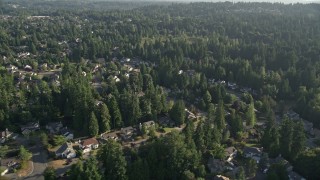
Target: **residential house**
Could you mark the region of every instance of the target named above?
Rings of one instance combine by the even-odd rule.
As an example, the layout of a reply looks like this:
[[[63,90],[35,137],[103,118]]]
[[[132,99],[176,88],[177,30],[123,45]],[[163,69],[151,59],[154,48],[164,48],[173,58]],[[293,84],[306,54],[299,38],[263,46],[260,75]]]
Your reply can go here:
[[[50,132],[48,133],[54,134],[58,133],[63,128],[63,124],[60,122],[50,122],[52,123],[49,123],[46,125],[46,129]]]
[[[196,119],[197,118],[194,113],[193,113],[186,108],[185,110],[186,114],[186,117],[189,119]]]
[[[246,158],[251,158],[255,160],[256,160],[257,163],[259,163],[263,150],[263,148],[251,147],[246,147],[243,149],[243,153]]]
[[[140,131],[142,131],[142,128],[145,127],[148,132],[150,130],[148,129],[155,127],[155,122],[153,121],[146,121],[148,122],[140,123],[139,126]]]
[[[209,168],[210,173],[217,174],[217,173],[221,173],[225,170],[227,166],[226,167],[226,162],[225,162],[222,160],[218,159],[210,158],[207,164],[208,170]]]
[[[74,134],[66,127],[65,127],[60,130],[60,134],[64,136],[66,140],[72,140],[74,138]]]
[[[105,140],[112,139],[116,141],[120,138],[119,137],[117,133],[118,132],[110,132],[108,133],[104,133],[100,135],[101,139]]]
[[[80,148],[84,151],[82,152],[85,153],[89,152],[94,149],[97,149],[99,147],[99,143],[96,138],[91,138],[83,140],[80,144]]]
[[[13,133],[8,130],[7,128],[5,131],[1,131],[0,134],[0,143],[3,143],[10,138],[13,134]]]
[[[25,125],[21,126],[21,131],[23,135],[28,135],[32,132],[39,130],[40,130],[40,127],[38,122],[31,122]]]
[[[65,143],[59,147],[55,152],[56,157],[66,158],[68,159],[76,157],[76,153],[74,149],[73,148],[71,143]]]
[[[271,165],[274,164],[282,164],[285,168],[287,172],[289,172],[293,170],[293,166],[285,159],[280,155],[278,157],[271,159],[270,157],[269,161]]]
[[[289,172],[288,173],[289,180],[305,180],[307,179],[303,177],[297,173],[293,171]]]
[[[25,71],[32,71],[32,67],[30,65],[26,65],[24,68]]]
[[[136,130],[136,129],[131,126],[128,127],[122,128],[121,129],[121,135],[120,133],[121,138],[125,141],[131,140],[132,135],[134,135],[134,134]]]
[[[227,162],[231,162],[236,156],[238,151],[237,151],[235,147],[229,147],[225,149],[225,153],[226,159]]]
[[[230,178],[220,175],[216,175],[214,178],[214,180],[230,180]]]
[[[158,118],[158,123],[162,126],[164,126],[167,127],[165,126],[174,127],[175,123],[167,116],[163,116]]]
[[[121,133],[127,136],[132,135],[134,132],[135,130],[136,129],[131,126],[128,127],[122,128],[121,129]]]

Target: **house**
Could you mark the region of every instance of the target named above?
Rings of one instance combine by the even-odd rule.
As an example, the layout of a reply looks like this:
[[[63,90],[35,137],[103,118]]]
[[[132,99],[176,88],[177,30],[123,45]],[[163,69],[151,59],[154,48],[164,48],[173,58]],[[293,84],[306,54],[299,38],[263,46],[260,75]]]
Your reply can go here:
[[[235,147],[229,147],[225,149],[225,153],[226,159],[227,162],[231,162],[233,159],[234,158],[236,157],[237,153],[237,151]]]
[[[119,139],[117,132],[110,132],[108,133],[104,133],[100,135],[101,139],[105,140],[112,139],[116,141]]]
[[[291,172],[288,172],[288,176],[289,180],[305,180],[307,179],[303,177],[297,173],[293,171],[289,171]]]
[[[153,121],[148,121],[141,124],[143,125],[147,128],[154,127],[155,126],[155,122]]]
[[[251,158],[255,160],[256,160],[257,163],[259,163],[263,150],[263,148],[251,147],[246,147],[243,149],[243,153],[246,158]]]
[[[66,127],[65,127],[60,130],[60,134],[64,136],[66,140],[72,140],[74,138],[74,134]]]
[[[216,175],[214,178],[214,180],[230,180],[230,178],[220,175]]]
[[[25,71],[32,71],[32,67],[30,65],[26,65],[24,68]]]
[[[59,147],[55,152],[55,156],[57,157],[66,158],[68,159],[76,157],[76,153],[74,149],[73,148],[71,143],[65,143]]]
[[[85,153],[89,152],[93,149],[97,149],[99,146],[99,141],[98,143],[97,139],[94,138],[91,138],[83,140],[80,144],[80,148],[84,151],[82,152]]]
[[[46,129],[52,134],[55,134],[59,132],[63,127],[62,123],[60,122],[52,122],[46,125]]]
[[[195,114],[190,111],[186,108],[185,111],[186,113],[186,117],[189,119],[196,119],[196,118]]]
[[[7,139],[8,141],[8,137],[9,138],[14,134],[7,129],[5,131],[1,131],[0,134],[0,143],[4,143]]]
[[[121,129],[121,133],[127,136],[130,135],[132,135],[134,133],[135,129],[131,126],[128,127],[122,128]]]
[[[158,122],[161,126],[165,126],[174,127],[175,123],[167,116],[163,116],[158,118]]]
[[[226,167],[226,162],[223,162],[225,161],[219,159],[215,159],[211,157],[208,162],[207,165],[208,168],[210,172],[211,173],[215,174],[220,173],[224,171]]]
[[[270,158],[269,160],[271,165],[272,164],[282,164],[285,168],[287,172],[291,172],[293,170],[293,166],[285,159],[280,155],[277,157],[272,159]]]
[[[21,131],[23,135],[28,135],[32,132],[37,131],[35,130],[40,130],[40,127],[38,122],[31,122],[25,125],[21,126]]]

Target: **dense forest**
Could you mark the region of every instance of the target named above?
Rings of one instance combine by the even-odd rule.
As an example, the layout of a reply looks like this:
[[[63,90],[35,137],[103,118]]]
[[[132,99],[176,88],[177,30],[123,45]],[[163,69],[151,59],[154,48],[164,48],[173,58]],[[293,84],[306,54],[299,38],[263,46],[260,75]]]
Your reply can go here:
[[[302,122],[296,121],[285,115],[290,108],[315,127],[320,128],[320,4],[244,3],[194,3],[94,2],[72,1],[8,1],[2,0],[0,8],[0,130],[7,128],[20,132],[19,125],[38,121],[42,127],[51,122],[61,121],[75,131],[76,136],[96,136],[107,131],[135,125],[164,116],[169,116],[177,127],[184,127],[181,133],[175,131],[163,137],[152,135],[148,143],[137,149],[123,149],[117,142],[109,141],[98,151],[97,158],[92,157],[73,166],[69,174],[69,179],[199,179],[212,176],[206,167],[208,158],[224,159],[224,147],[232,145],[243,147],[248,134],[247,127],[256,127],[257,122],[264,121],[266,126],[261,128],[254,143],[260,143],[272,158],[281,154],[294,165],[295,170],[308,179],[319,179],[319,162],[313,168],[306,168],[303,164],[313,165],[320,156],[319,149],[305,149],[306,135]],[[252,169],[257,169],[257,164],[248,160],[232,178],[239,179],[252,176]],[[185,114],[186,107],[195,113],[203,112],[205,116],[194,121],[189,119]],[[268,179],[281,178],[278,166],[268,173]],[[236,84],[242,91],[231,91],[226,84]],[[99,169],[99,161],[103,164],[103,174]],[[128,66],[125,62],[131,61],[132,65]],[[48,168],[47,179],[51,175]]]

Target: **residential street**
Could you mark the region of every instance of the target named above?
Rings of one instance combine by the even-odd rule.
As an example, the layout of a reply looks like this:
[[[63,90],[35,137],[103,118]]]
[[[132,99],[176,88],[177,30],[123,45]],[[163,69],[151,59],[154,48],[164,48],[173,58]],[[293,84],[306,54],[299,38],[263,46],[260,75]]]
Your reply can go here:
[[[47,166],[47,154],[46,152],[40,144],[38,144],[33,147],[29,149],[32,152],[33,156],[32,161],[33,159],[33,172],[28,176],[23,179],[32,180],[42,180],[44,179],[43,175],[42,175]]]

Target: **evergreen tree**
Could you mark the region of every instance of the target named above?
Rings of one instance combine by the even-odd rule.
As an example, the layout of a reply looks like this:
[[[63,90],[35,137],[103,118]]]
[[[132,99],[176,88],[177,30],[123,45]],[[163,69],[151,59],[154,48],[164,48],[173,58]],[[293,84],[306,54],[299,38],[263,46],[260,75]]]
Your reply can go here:
[[[47,167],[45,170],[43,175],[45,180],[55,180],[56,179],[55,170],[53,167]]]
[[[93,157],[88,157],[90,158],[86,160],[84,164],[83,171],[84,169],[82,178],[86,179],[87,180],[100,180],[102,179],[102,175],[101,177],[100,172],[98,168],[98,164],[97,160]]]
[[[293,129],[294,127],[293,134],[293,139],[291,151],[291,159],[295,160],[299,155],[301,153],[302,153],[305,148],[306,137],[305,134],[304,130],[304,126],[302,122],[303,121],[297,121],[299,122],[295,123]]]
[[[121,115],[118,104],[114,96],[111,96],[109,99],[108,106],[110,109],[111,118],[112,122],[113,128],[118,128],[122,127],[123,124]]]
[[[291,120],[286,116],[285,116],[281,124],[280,133],[280,151],[283,156],[287,158],[289,158],[291,154],[291,152],[293,141],[293,124],[292,120]]]
[[[126,172],[126,161],[123,155],[123,152],[120,144],[112,140],[108,140],[105,145],[104,145],[99,149],[98,154],[98,158],[102,160],[103,166],[105,170],[104,172],[104,176],[106,179],[115,180],[125,180],[127,179]]]
[[[99,114],[100,116],[99,120],[100,118],[99,125],[101,134],[102,133],[107,131],[110,130],[110,124],[111,118],[108,107],[106,106],[108,105],[102,104],[100,108],[100,112]]]
[[[262,137],[262,144],[265,149],[268,150],[269,154],[272,156],[277,156],[279,151],[279,147],[280,145],[279,140],[280,136],[278,128],[276,126],[274,114],[272,110],[268,110],[267,115],[267,126]]]
[[[184,123],[186,115],[185,109],[185,105],[183,100],[178,100],[178,102],[177,100],[170,111],[170,115],[171,119],[175,121],[176,124],[180,126],[181,125]]]
[[[255,125],[256,121],[256,116],[254,107],[254,103],[252,102],[251,102],[248,107],[246,114],[246,118],[247,122],[246,120],[246,125],[249,126],[253,127]]]
[[[88,131],[90,136],[97,136],[99,132],[99,126],[98,121],[94,113],[92,111],[91,114],[89,122]]]
[[[84,166],[82,161],[78,161],[77,163],[72,165],[71,168],[70,172],[69,173],[69,179],[74,180],[85,180],[85,178],[83,176],[84,169],[83,165]]]
[[[245,172],[244,168],[241,166],[240,166],[237,174],[236,177],[237,180],[245,180],[246,179]]]
[[[216,112],[215,124],[220,131],[223,131],[224,130],[226,126],[225,119],[225,112],[223,102],[221,99],[218,104],[218,106]]]

